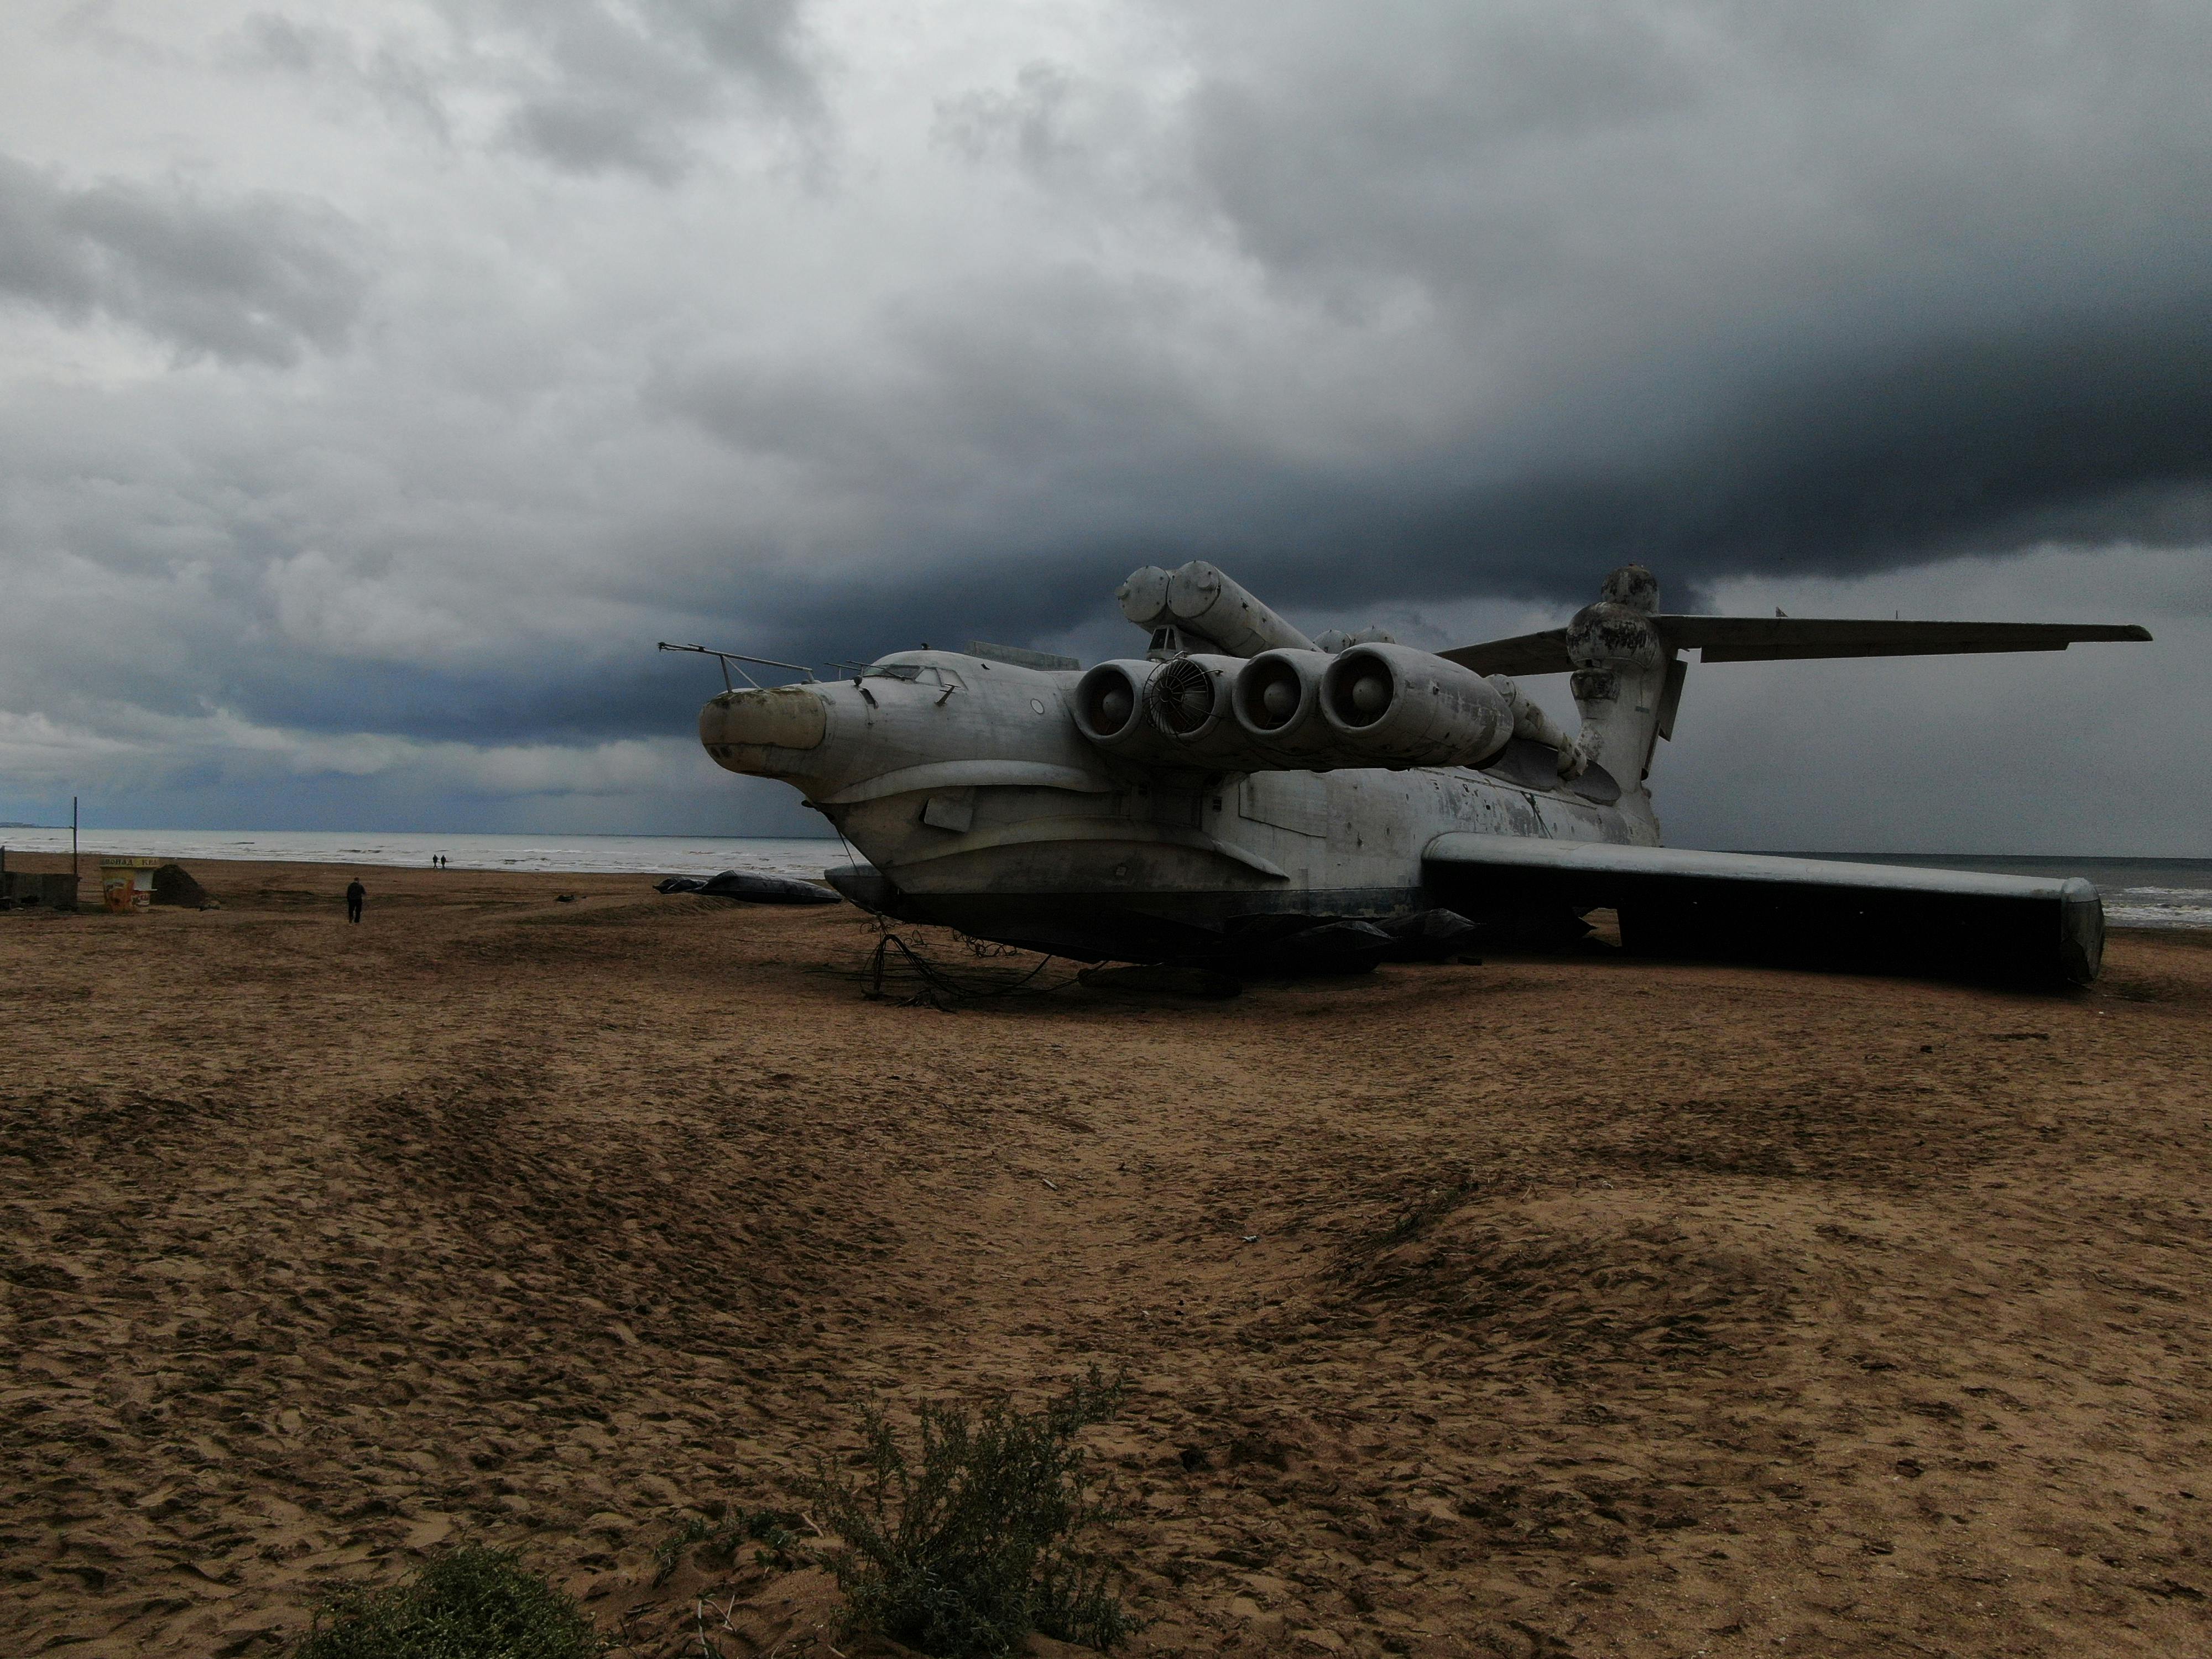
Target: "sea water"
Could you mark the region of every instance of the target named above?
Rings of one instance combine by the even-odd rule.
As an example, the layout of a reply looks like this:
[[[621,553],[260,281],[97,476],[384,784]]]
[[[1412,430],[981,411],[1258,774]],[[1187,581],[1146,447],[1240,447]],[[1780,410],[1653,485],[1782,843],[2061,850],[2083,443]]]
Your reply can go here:
[[[131,854],[178,860],[225,860],[428,867],[434,855],[444,855],[453,868],[548,872],[709,875],[728,869],[814,878],[830,866],[861,860],[835,838],[521,835],[266,831],[86,830],[80,842],[84,854]],[[2045,877],[2083,876],[2097,885],[2112,927],[2212,928],[2212,860],[1826,853],[1795,855]],[[67,829],[0,829],[0,845],[25,851],[67,853],[70,839]]]
[[[826,867],[858,861],[836,838],[773,838],[569,835],[498,835],[234,830],[83,830],[79,845],[84,856],[121,854],[181,861],[225,860],[428,868],[434,856],[444,855],[452,867],[495,871],[712,875],[727,868],[816,879]],[[69,852],[69,830],[0,829],[0,845],[27,852]]]

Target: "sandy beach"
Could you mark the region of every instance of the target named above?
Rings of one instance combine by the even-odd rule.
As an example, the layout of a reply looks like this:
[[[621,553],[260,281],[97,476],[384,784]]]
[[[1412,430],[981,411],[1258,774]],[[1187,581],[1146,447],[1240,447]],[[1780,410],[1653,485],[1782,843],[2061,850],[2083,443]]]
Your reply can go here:
[[[1501,1655],[2181,1655],[2212,1646],[2212,934],[2116,933],[2098,986],[2067,995],[1580,956],[1511,958],[1255,988],[1228,1003],[1146,1002],[1079,988],[1053,963],[1022,994],[945,1011],[860,994],[874,925],[852,908],[764,909],[653,893],[640,877],[369,870],[367,921],[345,924],[338,866],[197,863],[220,910],[0,915],[0,976],[12,1004],[0,1093],[1,1651],[94,1656],[277,1653],[333,1589],[386,1579],[456,1539],[507,1544],[577,1593],[628,1655],[827,1653],[836,1601],[824,1572],[690,1562],[656,1586],[653,1551],[685,1517],[721,1503],[796,1508],[815,1457],[856,1444],[862,1403],[1046,1391],[1097,1362],[1129,1372],[1130,1405],[1093,1439],[1128,1515],[1117,1536],[1145,1653]],[[958,942],[901,931],[953,963]]]

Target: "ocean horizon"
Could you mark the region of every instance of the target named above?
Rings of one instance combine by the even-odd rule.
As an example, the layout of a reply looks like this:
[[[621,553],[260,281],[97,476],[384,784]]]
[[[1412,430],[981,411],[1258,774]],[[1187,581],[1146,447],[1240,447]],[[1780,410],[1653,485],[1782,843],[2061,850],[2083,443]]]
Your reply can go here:
[[[137,855],[186,862],[195,860],[311,863],[369,866],[428,866],[437,855],[459,870],[709,876],[726,869],[815,878],[829,867],[865,860],[836,837],[756,837],[708,835],[457,834],[419,832],[122,830],[81,830],[79,846],[85,856]],[[2212,859],[1928,853],[1887,854],[1777,849],[1788,855],[2090,879],[2103,896],[2109,924],[2117,927],[2212,929]],[[67,827],[0,826],[0,846],[14,852],[68,853],[70,832]]]
[[[859,860],[836,837],[745,837],[742,836],[324,831],[120,830],[82,830],[78,844],[84,855],[148,856],[186,863],[195,860],[426,867],[439,855],[455,869],[556,872],[712,875],[727,868],[816,878],[824,868]],[[0,828],[0,843],[11,851],[68,853],[71,831],[63,828]]]

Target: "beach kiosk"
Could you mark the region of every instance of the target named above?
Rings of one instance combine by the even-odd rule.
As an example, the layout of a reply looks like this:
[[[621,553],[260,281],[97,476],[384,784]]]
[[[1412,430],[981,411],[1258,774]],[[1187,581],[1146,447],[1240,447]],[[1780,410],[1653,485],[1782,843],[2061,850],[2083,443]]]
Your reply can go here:
[[[108,911],[120,914],[149,908],[153,899],[153,874],[164,860],[144,857],[103,857],[100,862],[103,903]]]

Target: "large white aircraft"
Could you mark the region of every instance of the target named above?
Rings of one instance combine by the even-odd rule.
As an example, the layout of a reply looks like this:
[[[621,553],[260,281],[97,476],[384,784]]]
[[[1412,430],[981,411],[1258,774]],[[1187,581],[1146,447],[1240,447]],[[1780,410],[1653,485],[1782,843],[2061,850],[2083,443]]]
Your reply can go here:
[[[1376,635],[1306,636],[1210,563],[1137,570],[1119,590],[1124,616],[1146,632],[1145,653],[1093,665],[1002,647],[897,652],[843,678],[725,690],[701,712],[701,741],[723,768],[790,782],[867,861],[824,872],[837,890],[872,911],[1088,960],[1291,963],[1324,941],[1353,954],[1409,919],[1443,910],[1528,937],[1610,907],[1632,951],[2087,982],[2099,971],[2102,907],[2089,883],[1663,848],[1647,783],[1658,741],[1671,735],[1692,649],[1705,662],[2051,650],[2080,641],[2148,640],[2137,626],[1722,617],[1662,613],[1651,574],[1627,565],[1565,628],[1432,654]],[[1560,731],[1513,678],[1567,672],[1580,727]]]

